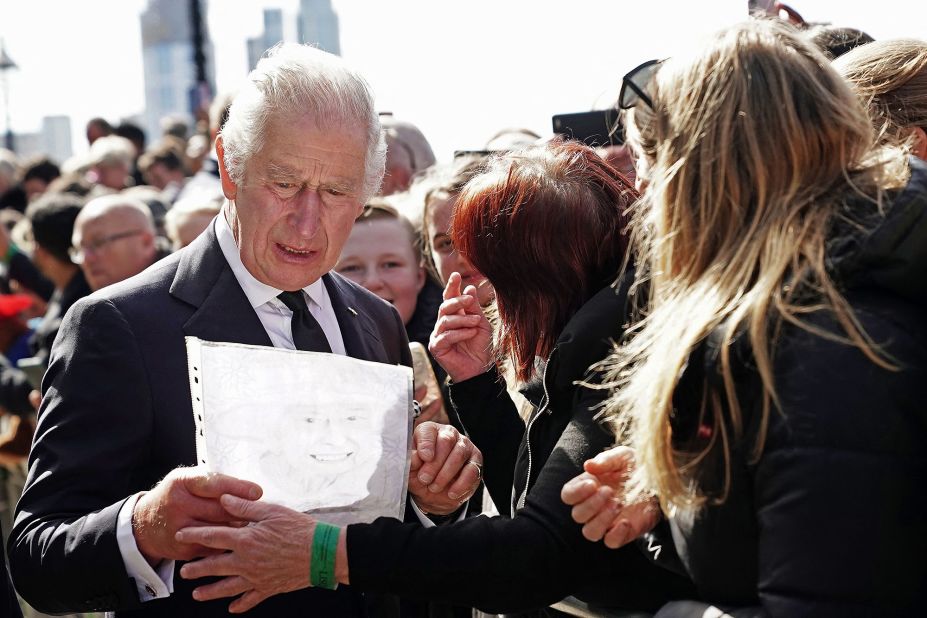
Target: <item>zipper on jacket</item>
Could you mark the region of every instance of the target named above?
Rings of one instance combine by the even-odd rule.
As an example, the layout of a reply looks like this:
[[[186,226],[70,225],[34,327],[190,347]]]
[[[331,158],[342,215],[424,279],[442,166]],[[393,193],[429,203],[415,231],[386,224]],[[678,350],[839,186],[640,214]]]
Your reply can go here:
[[[533,415],[528,424],[526,430],[526,447],[528,458],[527,474],[523,490],[512,511],[513,518],[516,511],[524,507],[527,493],[531,480],[532,461],[531,440],[530,431],[535,421],[545,412],[550,413],[548,410],[550,400],[547,382],[547,373],[557,348],[555,347],[547,361],[542,378],[542,383],[544,394],[541,404],[537,412]]]

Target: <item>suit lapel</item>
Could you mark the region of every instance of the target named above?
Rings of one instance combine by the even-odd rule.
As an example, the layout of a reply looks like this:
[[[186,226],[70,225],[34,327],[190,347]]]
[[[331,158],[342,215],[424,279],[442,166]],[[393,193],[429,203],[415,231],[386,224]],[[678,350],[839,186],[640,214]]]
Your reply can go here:
[[[383,345],[378,334],[378,330],[370,317],[357,301],[355,292],[347,282],[338,275],[329,273],[322,276],[339,324],[347,355],[356,358],[366,360],[377,360],[383,358]]]
[[[171,295],[198,308],[184,326],[184,334],[210,341],[219,341],[271,346],[272,343],[224,257],[215,234],[214,225],[210,225],[183,253],[170,291]]]

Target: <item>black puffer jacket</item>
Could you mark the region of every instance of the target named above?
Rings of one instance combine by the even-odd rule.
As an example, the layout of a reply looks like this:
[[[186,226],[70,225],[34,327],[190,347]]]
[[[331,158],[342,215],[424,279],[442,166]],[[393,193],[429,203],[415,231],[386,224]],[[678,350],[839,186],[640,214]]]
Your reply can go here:
[[[868,232],[836,230],[829,247],[830,269],[865,331],[898,370],[881,369],[854,347],[791,326],[785,329],[776,347],[774,378],[782,409],[770,413],[768,433],[760,459],[752,464],[749,449],[756,439],[761,388],[744,336],[737,341],[732,352],[739,399],[746,418],[746,438],[733,446],[733,472],[730,493],[723,505],[706,507],[695,517],[677,516],[670,521],[679,555],[704,599],[722,606],[757,606],[757,616],[906,616],[927,614],[927,335],[927,165],[912,160],[912,178],[884,215],[868,216]],[[697,414],[704,388],[721,389],[716,338],[711,336],[692,356],[675,395],[674,440],[699,440]],[[817,328],[841,332],[833,317],[817,311],[806,319]],[[873,206],[861,203],[852,210],[871,211]],[[673,543],[665,534],[662,543]]]
[[[368,525],[349,526],[347,540],[351,584],[362,589],[391,591],[404,597],[421,597],[474,606],[493,613],[522,611],[544,607],[571,594],[595,605],[653,610],[667,600],[695,593],[687,579],[651,564],[634,544],[616,551],[585,540],[559,495],[564,483],[581,473],[583,462],[610,446],[614,439],[595,418],[606,392],[578,386],[575,382],[588,376],[588,368],[608,355],[611,340],[620,336],[624,313],[627,278],[620,289],[605,288],[588,301],[566,326],[546,367],[544,385],[528,394],[539,406],[527,429],[494,371],[451,386],[451,398],[467,431],[484,456],[485,484],[503,514],[497,518],[475,517],[454,524],[428,529],[383,519]],[[514,518],[507,508],[514,499],[519,505]],[[546,390],[542,402],[535,397]]]

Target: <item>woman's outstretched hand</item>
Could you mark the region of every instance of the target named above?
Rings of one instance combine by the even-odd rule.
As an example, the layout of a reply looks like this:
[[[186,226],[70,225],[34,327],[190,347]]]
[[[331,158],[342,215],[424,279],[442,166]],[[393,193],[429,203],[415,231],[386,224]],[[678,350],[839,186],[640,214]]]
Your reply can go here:
[[[561,492],[561,498],[567,504],[573,506],[572,517],[578,523],[583,524],[582,530],[584,537],[591,541],[604,540],[605,545],[613,549],[619,548],[652,529],[659,520],[660,512],[656,498],[628,504],[623,501],[624,486],[634,467],[634,451],[628,447],[618,446],[601,453],[594,458],[586,461],[584,465],[585,472],[567,482]]]
[[[484,372],[491,366],[493,361],[491,348],[492,336],[490,324],[483,314],[478,301],[476,288],[472,285],[463,290],[461,276],[456,272],[451,274],[443,294],[444,300],[439,309],[438,319],[429,341],[429,350],[434,358],[444,369],[453,381],[460,382],[476,376]]]

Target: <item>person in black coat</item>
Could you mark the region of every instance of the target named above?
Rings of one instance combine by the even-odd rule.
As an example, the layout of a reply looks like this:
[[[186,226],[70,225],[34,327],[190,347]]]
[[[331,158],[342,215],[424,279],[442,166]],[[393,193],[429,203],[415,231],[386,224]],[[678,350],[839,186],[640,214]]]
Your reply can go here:
[[[589,475],[564,489],[591,539],[606,536],[616,518],[597,519],[595,504],[612,497],[589,477],[629,495],[655,493],[667,517],[649,541],[676,549],[676,563],[692,576],[702,599],[739,616],[904,616],[924,614],[927,601],[927,517],[927,451],[927,165],[888,147],[878,147],[864,108],[822,55],[788,27],[772,22],[749,22],[725,31],[701,53],[657,66],[656,76],[627,75],[628,136],[641,156],[648,186],[643,205],[653,233],[637,247],[651,294],[646,317],[631,340],[610,359],[615,390],[610,409],[621,436],[633,447],[636,470],[625,488],[603,477],[628,465],[628,452],[618,450],[587,465]],[[705,606],[665,608],[666,616],[703,616]],[[722,83],[707,76],[728,75]],[[663,551],[660,562],[675,556]]]
[[[210,553],[206,548],[178,542],[175,532],[189,523],[231,523],[218,501],[222,494],[261,495],[256,484],[197,468],[195,427],[184,337],[294,349],[307,349],[294,330],[293,310],[279,296],[287,290],[305,329],[310,311],[330,353],[391,365],[412,363],[400,317],[389,304],[330,271],[355,218],[382,175],[382,142],[372,98],[363,78],[335,57],[306,45],[284,44],[263,59],[240,95],[217,142],[225,201],[221,215],[192,244],[133,277],[106,287],[76,302],[66,314],[51,353],[27,479],[8,544],[10,569],[18,591],[34,608],[51,613],[113,611],[122,616],[227,616],[226,603],[201,603],[191,596],[192,586],[175,574],[184,560]],[[277,596],[253,611],[251,615],[377,616],[380,600],[346,586],[334,591],[315,588]],[[440,514],[459,509],[459,499],[409,483],[409,493],[423,509]],[[339,87],[319,110],[317,96],[335,81]],[[465,490],[474,490],[477,478],[473,465],[466,465]],[[265,401],[252,401],[255,423],[260,423]],[[456,459],[477,456],[470,448]]]
[[[530,400],[538,406],[526,426],[505,391],[492,355],[490,325],[481,311],[475,286],[463,288],[459,273],[450,277],[430,348],[453,381],[450,396],[469,434],[485,456],[485,482],[497,505],[504,506],[501,518],[480,516],[430,529],[382,518],[370,524],[354,524],[341,531],[335,571],[338,581],[358,589],[474,606],[492,613],[539,610],[571,594],[598,605],[651,610],[670,599],[695,593],[686,579],[651,563],[635,545],[616,552],[587,542],[559,497],[561,485],[579,471],[581,462],[611,444],[611,437],[596,419],[604,392],[581,384],[590,377],[589,367],[604,358],[622,332],[628,276],[616,282],[626,247],[624,214],[637,196],[626,180],[585,145],[557,142],[494,158],[485,172],[472,180],[458,200],[453,227],[453,243],[494,284],[501,325],[499,354],[512,362]],[[237,576],[199,588],[204,598],[227,596],[239,577],[252,581],[251,564],[274,558],[252,553],[257,538],[313,523],[282,508],[232,499],[229,513],[257,522],[242,530],[191,528],[182,532],[185,539],[234,552],[185,565],[184,578],[218,575]],[[272,581],[291,581],[307,568],[303,559],[281,564]]]

